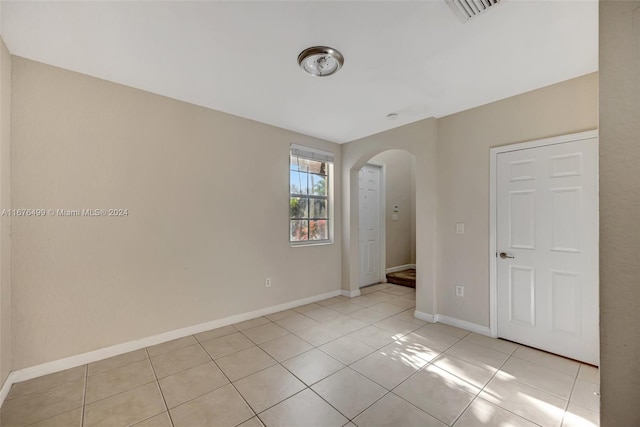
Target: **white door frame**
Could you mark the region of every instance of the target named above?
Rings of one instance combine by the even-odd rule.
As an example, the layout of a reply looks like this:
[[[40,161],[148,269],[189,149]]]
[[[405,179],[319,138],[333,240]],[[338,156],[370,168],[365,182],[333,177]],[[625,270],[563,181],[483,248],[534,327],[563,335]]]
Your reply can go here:
[[[501,153],[551,145],[594,138],[598,138],[598,130],[588,131],[526,142],[496,147],[490,149],[490,240],[489,250],[490,270],[490,333],[495,339],[498,335],[497,287],[497,249],[496,245],[497,233],[497,193],[496,188],[497,184],[496,180],[497,174],[497,156]]]
[[[379,199],[380,203],[379,210],[379,223],[378,227],[379,231],[379,265],[378,282],[386,282],[386,212],[385,208],[386,204],[386,168],[385,164],[372,161],[368,161],[363,167],[369,165],[380,169],[379,190]],[[359,235],[357,239],[361,239]]]

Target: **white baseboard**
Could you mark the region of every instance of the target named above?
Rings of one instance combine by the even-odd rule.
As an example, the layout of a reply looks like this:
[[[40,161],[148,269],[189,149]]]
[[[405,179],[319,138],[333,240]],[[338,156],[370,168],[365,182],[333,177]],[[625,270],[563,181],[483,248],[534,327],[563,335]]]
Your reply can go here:
[[[404,270],[409,269],[416,269],[416,264],[406,264],[404,265],[397,266],[395,267],[387,268],[385,272],[390,273]]]
[[[345,291],[336,290],[330,292],[252,311],[163,333],[153,336],[108,347],[22,369],[10,373],[0,392],[0,407],[9,392],[12,384],[94,362],[154,345],[247,320],[308,304],[339,295]]]
[[[1,389],[0,390],[0,407],[8,395],[13,384],[13,383],[18,382],[13,379],[13,372],[11,372],[7,377]]]
[[[351,298],[356,297],[361,295],[361,293],[360,289],[356,289],[358,290],[351,291],[345,290],[341,290],[341,295],[347,297]]]
[[[422,312],[416,310],[414,313],[414,317],[420,320],[426,321],[430,323],[434,323],[437,321],[436,318],[437,315],[434,315]]]
[[[416,310],[414,313],[415,318],[432,323],[438,322],[487,336],[491,336],[490,328],[473,323],[448,316],[439,314],[434,315],[422,312]]]
[[[459,328],[487,336],[491,336],[490,328],[466,321],[444,315],[437,314],[436,317],[436,321],[442,323]]]

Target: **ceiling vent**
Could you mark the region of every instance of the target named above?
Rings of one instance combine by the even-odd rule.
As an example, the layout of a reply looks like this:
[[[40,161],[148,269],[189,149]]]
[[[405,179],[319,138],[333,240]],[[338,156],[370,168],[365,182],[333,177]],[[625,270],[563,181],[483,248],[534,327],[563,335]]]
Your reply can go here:
[[[446,2],[462,22],[465,23],[470,19],[486,12],[491,8],[497,5],[502,0],[445,0]]]

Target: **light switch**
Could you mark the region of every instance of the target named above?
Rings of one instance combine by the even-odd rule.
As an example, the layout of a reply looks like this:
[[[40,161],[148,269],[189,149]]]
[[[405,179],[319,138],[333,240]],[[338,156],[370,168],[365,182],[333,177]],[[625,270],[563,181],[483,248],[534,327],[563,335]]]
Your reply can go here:
[[[399,220],[398,219],[398,215],[397,214],[393,214],[392,216],[392,220],[395,221]]]
[[[458,235],[464,234],[464,223],[456,223],[456,234],[460,234]]]

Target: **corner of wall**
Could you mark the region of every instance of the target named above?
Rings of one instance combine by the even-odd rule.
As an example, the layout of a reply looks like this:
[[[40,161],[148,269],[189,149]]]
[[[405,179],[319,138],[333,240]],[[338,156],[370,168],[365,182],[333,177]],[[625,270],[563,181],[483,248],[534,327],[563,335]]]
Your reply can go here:
[[[0,384],[6,381],[12,368],[12,313],[10,264],[11,250],[11,216],[1,215],[0,220]],[[11,56],[4,42],[0,36],[0,211],[11,208],[10,152],[11,130],[11,99],[12,67]]]
[[[640,336],[636,328],[640,321],[640,285],[640,231],[637,221],[640,216],[640,148],[640,80],[640,1],[626,1],[600,0],[599,5],[599,110],[600,154],[600,319],[601,426],[640,426],[640,412],[637,407],[640,390],[640,367],[638,356],[640,352]]]

